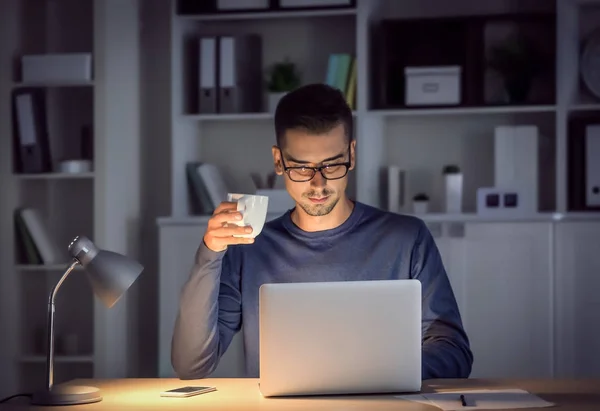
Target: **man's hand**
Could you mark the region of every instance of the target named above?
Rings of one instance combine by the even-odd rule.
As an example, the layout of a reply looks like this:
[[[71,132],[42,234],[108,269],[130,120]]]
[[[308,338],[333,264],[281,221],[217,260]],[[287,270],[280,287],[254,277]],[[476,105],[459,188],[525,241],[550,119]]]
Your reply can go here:
[[[237,226],[235,223],[242,220],[242,214],[237,211],[237,202],[222,202],[215,210],[207,225],[207,229],[203,239],[206,246],[211,250],[215,252],[224,251],[228,245],[235,244],[249,244],[254,242],[254,238],[248,238],[234,237],[234,235],[248,234],[252,232],[251,226]]]

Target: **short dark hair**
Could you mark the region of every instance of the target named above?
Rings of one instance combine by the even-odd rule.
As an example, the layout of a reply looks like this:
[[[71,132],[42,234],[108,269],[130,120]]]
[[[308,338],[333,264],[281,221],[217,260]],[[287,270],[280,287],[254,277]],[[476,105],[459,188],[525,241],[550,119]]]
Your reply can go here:
[[[345,97],[339,89],[323,84],[309,84],[296,89],[283,96],[276,109],[274,117],[275,129],[277,145],[281,148],[286,130],[297,129],[305,130],[310,133],[319,134],[327,132],[341,124],[344,125],[346,136],[349,142],[353,140],[353,121],[352,112],[346,101]]]

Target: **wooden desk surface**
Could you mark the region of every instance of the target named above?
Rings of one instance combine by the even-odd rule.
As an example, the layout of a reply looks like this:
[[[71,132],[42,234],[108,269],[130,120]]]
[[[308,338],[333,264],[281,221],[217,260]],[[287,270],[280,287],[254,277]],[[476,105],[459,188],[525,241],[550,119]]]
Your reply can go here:
[[[68,384],[96,386],[102,390],[103,402],[79,406],[55,407],[32,407],[27,404],[27,399],[14,400],[9,403],[0,405],[0,410],[46,409],[55,411],[62,410],[86,410],[90,411],[107,410],[167,410],[171,409],[200,411],[207,410],[249,411],[254,410],[345,410],[383,410],[436,411],[437,407],[401,400],[392,395],[368,395],[282,398],[263,398],[258,389],[258,379],[211,379],[184,381],[176,379],[118,379],[116,380],[74,380]],[[424,383],[423,392],[488,388],[522,388],[548,401],[555,403],[556,407],[539,409],[529,408],[525,410],[539,410],[600,411],[600,380],[563,381],[559,380],[505,380],[507,381],[471,379],[467,380],[429,380]],[[188,398],[165,398],[158,396],[161,391],[186,385],[216,386],[217,391]]]

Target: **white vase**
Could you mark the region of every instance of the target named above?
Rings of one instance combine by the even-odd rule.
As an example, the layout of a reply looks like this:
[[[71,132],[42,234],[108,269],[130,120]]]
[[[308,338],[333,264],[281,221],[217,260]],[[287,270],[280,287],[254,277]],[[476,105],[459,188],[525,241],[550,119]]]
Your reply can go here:
[[[268,110],[270,113],[274,113],[280,100],[287,92],[269,92],[268,95]]]
[[[445,195],[445,212],[448,213],[458,214],[462,212],[462,203],[463,181],[463,177],[462,173],[453,173],[444,175]]]
[[[426,214],[428,211],[428,205],[429,201],[413,201],[413,213],[416,214]]]

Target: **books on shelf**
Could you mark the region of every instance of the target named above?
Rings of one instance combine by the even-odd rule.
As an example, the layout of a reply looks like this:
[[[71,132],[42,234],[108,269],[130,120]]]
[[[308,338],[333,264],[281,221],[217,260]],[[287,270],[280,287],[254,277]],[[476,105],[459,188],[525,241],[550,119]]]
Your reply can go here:
[[[355,57],[346,53],[342,53],[338,54],[331,54],[329,57],[326,76],[326,84],[339,89],[345,95],[347,103],[353,111],[356,109],[356,96],[357,66]]]
[[[228,191],[226,186],[220,173],[215,165],[201,162],[190,162],[186,164],[186,172],[189,190],[190,190],[190,207],[193,215],[211,215],[221,202],[226,200]]]
[[[16,210],[14,215],[17,240],[17,245],[21,252],[22,258],[26,264],[43,265],[66,263],[66,256],[61,253],[56,242],[47,228],[38,210],[33,208],[25,207]]]

